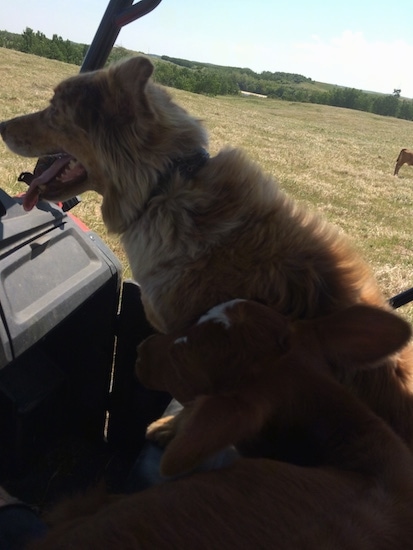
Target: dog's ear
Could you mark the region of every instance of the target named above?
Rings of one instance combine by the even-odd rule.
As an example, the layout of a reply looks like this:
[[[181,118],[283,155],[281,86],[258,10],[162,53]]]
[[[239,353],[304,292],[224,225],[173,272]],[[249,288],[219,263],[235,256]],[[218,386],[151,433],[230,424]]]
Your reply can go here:
[[[134,95],[138,92],[141,92],[145,88],[147,83],[153,72],[154,67],[150,60],[144,57],[138,56],[121,62],[115,65],[113,69],[115,78],[118,84],[121,85],[124,90]]]
[[[105,75],[107,76],[106,83],[109,86],[110,92],[108,96],[111,100],[106,104],[105,109],[107,120],[107,125],[112,125],[112,132],[119,128],[121,132],[119,138],[126,139],[128,134],[125,134],[125,126],[132,124],[133,128],[137,120],[139,121],[139,130],[143,135],[147,129],[144,122],[153,118],[153,110],[146,94],[146,86],[154,68],[151,62],[147,59],[143,57],[134,57],[111,65]]]
[[[313,321],[324,352],[328,360],[349,362],[363,368],[369,368],[373,363],[381,360],[399,351],[407,343],[411,336],[411,328],[407,322],[395,314],[385,310],[364,305],[356,305],[345,310]]]
[[[272,403],[262,399],[249,399],[250,395],[239,393],[228,394],[198,397],[192,404],[184,409],[185,418],[177,434],[167,447],[161,460],[161,475],[166,476],[174,476],[191,471],[201,465],[203,461],[219,451],[224,449],[259,432],[272,412]]]

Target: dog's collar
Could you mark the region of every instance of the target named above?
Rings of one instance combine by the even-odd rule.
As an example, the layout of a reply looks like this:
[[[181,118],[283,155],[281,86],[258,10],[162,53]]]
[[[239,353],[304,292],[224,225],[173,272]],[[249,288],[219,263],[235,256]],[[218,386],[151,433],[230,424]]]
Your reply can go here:
[[[210,155],[203,147],[198,150],[193,151],[190,155],[186,156],[179,157],[173,160],[173,163],[171,169],[172,172],[176,170],[178,171],[180,175],[186,179],[189,179],[194,176],[196,172],[204,166],[208,160]]]
[[[167,190],[171,181],[171,176],[178,171],[182,178],[189,180],[206,164],[210,156],[206,149],[201,148],[191,152],[188,156],[177,157],[171,161],[172,163],[168,170],[160,175],[156,187],[150,195],[146,204],[153,198],[162,194]]]

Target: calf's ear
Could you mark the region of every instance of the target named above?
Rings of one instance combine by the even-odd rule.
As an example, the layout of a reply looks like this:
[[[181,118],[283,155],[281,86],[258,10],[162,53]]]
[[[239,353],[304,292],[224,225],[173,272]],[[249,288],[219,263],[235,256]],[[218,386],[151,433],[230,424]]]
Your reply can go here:
[[[364,305],[356,305],[345,310],[313,321],[320,341],[328,359],[340,361],[340,358],[362,367],[369,368],[371,364],[397,352],[408,343],[411,336],[411,326],[404,320],[395,314],[385,310]]]

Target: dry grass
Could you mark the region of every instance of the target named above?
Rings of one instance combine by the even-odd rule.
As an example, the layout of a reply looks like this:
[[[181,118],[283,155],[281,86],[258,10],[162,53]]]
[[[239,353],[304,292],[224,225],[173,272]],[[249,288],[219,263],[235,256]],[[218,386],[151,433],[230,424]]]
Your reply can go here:
[[[193,114],[203,119],[210,133],[212,154],[226,144],[244,147],[256,161],[277,178],[283,188],[298,200],[318,210],[350,236],[371,264],[387,296],[391,296],[413,285],[413,168],[405,166],[401,169],[399,179],[392,176],[396,158],[401,148],[413,146],[413,122],[406,121],[338,108],[241,97],[209,98],[172,89],[171,94]],[[39,109],[46,105],[54,85],[67,76],[78,73],[77,67],[0,48],[0,120]],[[91,193],[83,195],[83,201],[75,212],[89,227],[101,235],[121,259],[125,267],[125,275],[129,275],[126,260],[116,238],[107,236],[100,217],[100,199]],[[20,171],[31,169],[34,162],[14,156],[0,144],[0,179],[2,187],[11,194],[24,190],[24,185],[15,183]],[[400,312],[413,320],[413,306],[405,306]]]

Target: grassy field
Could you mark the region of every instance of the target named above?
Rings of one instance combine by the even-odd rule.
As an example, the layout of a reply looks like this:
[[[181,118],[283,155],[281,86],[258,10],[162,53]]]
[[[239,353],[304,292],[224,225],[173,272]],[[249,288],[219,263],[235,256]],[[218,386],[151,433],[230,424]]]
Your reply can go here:
[[[401,147],[413,147],[413,122],[325,106],[293,103],[249,97],[225,97],[211,98],[176,90],[170,90],[175,99],[192,113],[203,119],[210,134],[210,149],[212,154],[227,144],[242,147],[269,172],[275,176],[283,189],[300,202],[323,213],[328,219],[348,234],[371,264],[384,291],[388,297],[413,286],[413,167],[403,166],[398,179],[393,177],[394,164]],[[55,85],[63,78],[78,73],[78,67],[0,48],[0,120],[37,110],[46,106]],[[125,277],[130,275],[126,260],[116,237],[107,235],[100,216],[100,197],[88,192],[75,212],[89,227],[101,235],[120,258],[124,266]],[[0,185],[11,194],[24,191],[25,186],[16,181],[19,172],[33,169],[34,161],[16,157],[0,143]],[[413,321],[413,306],[405,306],[399,311]]]

